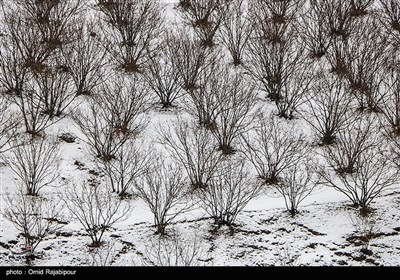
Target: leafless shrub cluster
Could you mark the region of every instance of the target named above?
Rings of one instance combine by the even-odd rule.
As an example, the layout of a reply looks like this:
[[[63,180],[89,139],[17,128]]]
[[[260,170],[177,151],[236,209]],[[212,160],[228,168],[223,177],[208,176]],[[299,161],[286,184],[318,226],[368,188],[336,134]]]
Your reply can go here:
[[[205,67],[213,62],[215,58],[212,50],[204,48],[187,28],[180,28],[175,32],[170,34],[168,38],[168,44],[174,51],[174,55],[170,57],[171,61],[179,75],[181,87],[189,94],[199,87],[198,81],[200,74],[204,71]]]
[[[92,241],[91,246],[94,247],[98,247],[102,245],[102,239],[105,232],[111,228],[114,224],[127,218],[130,213],[130,205],[121,200],[114,197],[109,187],[102,184],[89,184],[85,182],[80,186],[69,186],[64,192],[60,192],[60,196],[73,218],[77,220],[82,226]]]
[[[18,231],[20,231],[25,241],[23,250],[32,254],[44,238],[60,229],[64,225],[62,211],[58,201],[53,197],[46,198],[42,197],[27,196],[21,187],[16,194],[9,194],[4,197],[6,206],[3,211],[4,218],[12,222]]]
[[[71,89],[71,77],[69,73],[69,69],[65,66],[61,64],[64,64],[57,59],[51,64],[56,66],[49,66],[39,72],[34,72],[32,78],[33,83],[27,89],[32,92],[33,97],[37,97],[38,106],[42,110],[38,113],[47,115],[50,119],[61,116],[62,114],[74,99],[76,95]]]
[[[268,98],[275,102],[280,117],[292,119],[309,88],[312,78],[312,64],[308,63],[305,57],[306,54],[299,38],[299,32],[296,30],[297,20],[296,14],[302,9],[303,1],[260,1],[253,1],[250,6],[250,17],[257,28],[249,41],[247,53],[247,60],[252,62],[245,66],[252,78],[266,93]]]
[[[389,127],[386,130],[388,131],[388,135],[396,137],[396,136],[400,135],[400,69],[391,67],[388,67],[382,74],[384,75],[381,87],[382,94],[384,97],[382,101],[381,112],[385,120]]]
[[[297,165],[299,162],[310,150],[303,134],[298,134],[295,132],[294,125],[290,125],[286,130],[283,125],[277,118],[266,119],[265,116],[259,116],[258,121],[254,128],[242,137],[243,154],[253,166],[257,172],[260,179],[266,184],[277,184],[281,179],[280,177],[283,171]]]
[[[324,9],[324,4],[326,5],[327,1],[323,1],[311,0],[307,9],[302,15],[299,23],[299,27],[300,35],[305,47],[308,51],[311,57],[318,59],[324,57],[327,53],[330,48],[332,41],[332,37],[327,25],[327,19],[325,13],[329,11]]]
[[[154,225],[156,228],[156,233],[162,235],[166,235],[166,227],[179,215],[187,211],[191,208],[192,204],[188,197],[190,189],[188,187],[188,182],[179,167],[172,164],[165,164],[161,155],[154,159],[154,163],[146,171],[143,177],[143,180],[139,180],[136,185],[138,196],[141,197],[150,209],[154,216]]]
[[[243,60],[245,49],[250,38],[252,34],[252,27],[250,24],[250,20],[248,16],[248,4],[243,0],[237,0],[233,1],[229,1],[228,5],[225,12],[221,25],[219,29],[218,38],[226,49],[228,50],[232,58],[232,62],[234,66],[238,66],[243,64]]]
[[[97,86],[104,80],[106,80],[105,69],[107,61],[107,47],[103,47],[101,36],[97,30],[95,23],[88,20],[83,26],[83,28],[77,31],[76,38],[73,44],[62,46],[61,50],[64,61],[73,82],[76,95],[91,95]]]
[[[379,0],[380,7],[382,12],[381,17],[383,23],[386,30],[391,34],[391,38],[390,38],[393,44],[398,47],[400,43],[400,4],[398,1],[394,0]]]
[[[152,0],[99,0],[95,1],[17,0],[2,3],[1,19],[3,28],[0,43],[0,151],[11,149],[3,157],[20,180],[20,194],[7,196],[4,216],[23,232],[27,250],[33,251],[44,237],[59,228],[61,215],[55,200],[40,197],[42,189],[55,183],[59,176],[59,144],[41,136],[46,129],[68,113],[79,97],[82,101],[72,117],[104,177],[104,182],[68,187],[60,196],[74,219],[78,220],[91,239],[93,247],[100,247],[106,231],[129,214],[131,201],[122,199],[136,194],[145,202],[154,216],[154,226],[161,237],[150,248],[145,260],[152,265],[197,265],[201,254],[196,240],[189,246],[165,229],[197,202],[218,225],[233,225],[242,209],[265,187],[270,186],[284,198],[286,207],[292,216],[297,215],[299,205],[319,184],[331,187],[342,193],[365,215],[374,199],[399,182],[400,134],[400,3],[396,0],[269,0],[180,0],[177,10],[185,26],[165,27],[161,4]],[[159,131],[159,144],[164,145],[173,163],[164,162],[165,155],[156,155],[137,141],[148,122],[146,113],[155,96],[164,109],[173,106],[179,98],[192,119],[184,122],[180,116],[174,125],[165,124]],[[320,166],[310,159],[312,147],[307,143],[305,135],[294,128],[296,123],[280,119],[294,119],[298,112],[315,129],[327,166]],[[255,122],[258,88],[275,104],[278,118],[261,113]],[[93,249],[93,265],[111,264],[110,250],[105,248],[106,255]],[[367,251],[371,232],[368,221],[354,221],[356,230],[365,236]],[[373,121],[373,116],[382,116],[385,135],[390,142],[391,154]],[[296,259],[285,250],[282,264],[291,265]],[[31,137],[24,139],[19,135],[19,122]],[[254,168],[260,180],[253,178],[248,165]],[[235,67],[230,67],[227,58]]]
[[[19,127],[20,117],[16,112],[10,109],[11,103],[8,98],[0,94],[0,153],[6,151],[12,147],[11,141],[15,136],[17,132],[17,128]]]
[[[97,0],[97,7],[100,12],[100,18],[103,22],[102,29],[107,50],[115,65],[127,73],[135,73],[142,72],[143,68],[157,49],[159,44],[158,38],[162,32],[163,19],[161,13],[158,1],[144,0],[121,0],[119,1]]]
[[[248,84],[240,73],[237,73],[232,76],[226,75],[219,78],[226,80],[221,91],[217,97],[218,111],[215,121],[216,126],[211,131],[216,138],[220,149],[222,153],[227,155],[235,152],[234,143],[248,128],[254,119],[254,114],[253,110],[256,102],[256,97],[254,87]],[[223,92],[229,92],[229,95],[224,95]]]
[[[357,28],[357,32],[352,33],[344,44],[344,54],[341,59],[341,63],[344,67],[344,77],[348,80],[350,90],[357,100],[359,109],[368,109],[372,111],[380,111],[382,96],[380,92],[380,87],[382,80],[381,70],[383,65],[384,54],[387,49],[386,38],[376,18],[372,16],[360,21],[353,25]]]
[[[224,73],[224,77],[218,76],[223,73],[221,67],[221,61],[216,60],[204,67],[204,71],[202,71],[197,80],[197,88],[189,92],[190,101],[188,105],[188,112],[193,115],[200,125],[210,130],[216,129],[216,118],[220,110],[219,103],[218,104],[220,95],[224,93],[228,86],[227,81],[228,76]]]
[[[60,116],[75,97],[70,87],[71,77],[60,50],[64,47],[73,44],[83,6],[81,1],[68,2],[64,1],[21,1],[7,2],[2,10],[4,30],[5,32],[1,43],[2,47],[1,57],[2,65],[0,72],[2,91],[12,95],[14,101],[18,106],[23,116],[24,124],[27,132],[36,136],[52,123],[55,116]]]
[[[330,165],[340,174],[350,174],[357,171],[358,161],[363,153],[368,150],[374,149],[378,146],[377,137],[373,134],[377,132],[371,117],[365,120],[358,114],[348,125],[344,130],[339,133],[336,145],[332,146],[326,146],[324,149],[324,153]]]

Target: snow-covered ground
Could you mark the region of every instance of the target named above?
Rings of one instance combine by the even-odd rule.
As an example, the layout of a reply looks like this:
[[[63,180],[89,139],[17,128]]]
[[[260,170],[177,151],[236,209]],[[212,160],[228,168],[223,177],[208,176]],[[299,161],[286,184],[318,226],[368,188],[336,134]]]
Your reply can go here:
[[[286,210],[283,198],[272,194],[268,191],[252,200],[239,215],[233,227],[222,226],[218,229],[204,211],[196,209],[181,215],[166,229],[170,236],[176,233],[179,237],[174,244],[189,251],[196,250],[196,265],[213,266],[260,266],[283,265],[308,266],[380,266],[400,266],[400,188],[397,186],[380,197],[376,198],[371,205],[374,215],[373,235],[370,241],[367,254],[360,251],[365,245],[355,225],[358,210],[352,207],[344,195],[328,187],[315,190],[299,207],[299,212],[295,217],[291,217]],[[90,239],[77,221],[71,220],[60,230],[44,239],[36,250],[37,254],[31,265],[43,266],[79,266],[92,264],[94,259],[99,258],[104,260],[102,264],[124,266],[132,266],[154,264],[154,254],[160,249],[157,244],[159,237],[154,234],[153,217],[150,211],[143,201],[139,199],[127,200],[132,206],[129,218],[116,224],[106,232],[104,240],[108,245],[94,255],[93,249],[89,247]],[[78,138],[83,136],[73,123],[68,116],[46,130],[46,134],[56,137],[65,131],[79,136],[75,143],[61,142],[61,178],[56,187],[46,187],[43,191],[46,195],[56,193],[70,182],[80,183],[93,175],[88,172],[96,168],[92,160],[85,152],[85,143]],[[22,265],[26,263],[23,255],[18,255],[24,246],[22,237],[12,224],[0,215],[0,265]],[[185,113],[178,107],[166,112],[154,109],[148,113],[150,124],[140,137],[149,144],[157,138],[155,130],[163,123],[176,120],[177,116]],[[0,206],[2,211],[5,206],[4,195],[14,191],[19,181],[6,164],[0,164]],[[173,13],[172,4],[167,4],[167,13]],[[175,4],[178,0],[162,1]],[[81,163],[83,167],[76,164]]]
[[[238,266],[289,265],[324,266],[373,265],[400,266],[400,191],[392,191],[374,201],[373,206],[375,218],[374,235],[369,244],[372,255],[361,254],[362,244],[357,237],[358,233],[353,222],[357,212],[349,203],[343,195],[329,188],[316,189],[299,207],[300,213],[292,218],[285,209],[283,199],[266,193],[252,200],[240,214],[233,228],[224,226],[218,229],[202,210],[196,209],[178,217],[167,231],[171,235],[178,232],[180,246],[199,249],[197,265],[227,266],[232,265]],[[113,258],[109,259],[108,265],[146,265],[157,247],[158,236],[154,234],[153,216],[143,201],[133,198],[131,216],[124,221],[116,224],[106,233],[105,240],[110,246],[99,254],[110,254]],[[90,239],[77,221],[69,221],[67,225],[55,234],[45,238],[36,250],[38,257],[31,263],[35,265],[58,266],[71,266],[88,265],[94,260],[91,256]],[[62,171],[61,176],[79,183],[81,179],[90,177],[89,172],[93,168],[90,158],[84,152],[84,143],[78,140],[74,143],[62,143]],[[23,250],[23,239],[13,225],[1,216],[0,241],[0,265],[23,265],[25,261],[24,257],[13,253]],[[155,110],[150,112],[151,124],[141,137],[152,138],[152,130],[157,123],[172,120],[178,116],[179,111],[163,112]],[[1,183],[1,196],[15,189],[17,180],[7,166],[2,165],[0,169]],[[66,118],[47,131],[55,135],[67,131],[78,134],[70,120]],[[42,190],[47,194],[56,192],[55,187]],[[77,160],[86,165],[82,168],[74,164]],[[2,208],[5,202],[0,199]],[[66,187],[61,183],[58,188]]]

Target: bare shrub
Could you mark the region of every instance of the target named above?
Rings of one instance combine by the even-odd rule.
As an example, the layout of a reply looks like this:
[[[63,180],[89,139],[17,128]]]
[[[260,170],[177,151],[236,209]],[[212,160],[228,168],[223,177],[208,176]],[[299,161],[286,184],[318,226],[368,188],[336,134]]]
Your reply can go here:
[[[165,36],[166,43],[157,54],[149,58],[149,61],[145,71],[143,72],[146,82],[152,90],[158,97],[163,109],[164,108],[172,107],[174,101],[182,96],[184,93],[181,88],[181,77],[178,68],[183,66],[178,66],[174,61],[174,57],[179,50],[175,49],[172,37],[174,36],[170,34]]]
[[[281,179],[282,172],[297,165],[304,155],[308,154],[310,150],[306,142],[303,134],[295,132],[294,124],[290,124],[285,128],[286,123],[282,122],[275,118],[268,119],[264,116],[260,116],[256,126],[242,137],[243,154],[255,168],[260,179],[266,184],[277,184]]]
[[[250,16],[253,20],[255,28],[254,35],[249,42],[249,46],[245,58],[253,63],[246,64],[246,69],[252,78],[276,105],[279,116],[288,119],[292,119],[300,104],[302,104],[304,96],[307,92],[312,80],[312,65],[305,60],[305,51],[299,39],[299,33],[296,29],[297,21],[295,16],[302,6],[302,1],[298,2],[290,1],[273,1],[259,7],[255,4],[250,10]]]
[[[53,59],[51,67],[47,66],[42,71],[33,73],[33,82],[31,88],[41,101],[38,105],[40,105],[41,113],[48,115],[50,119],[61,116],[61,115],[73,101],[76,95],[74,93],[71,89],[71,77],[68,69],[60,59]]]
[[[99,94],[90,98],[86,108],[76,110],[73,119],[86,137],[84,140],[89,146],[90,153],[105,161],[115,158],[116,153],[127,140],[138,135],[144,128],[147,122],[143,114],[148,108],[148,94],[142,83],[137,77],[127,77],[119,75],[108,83],[102,83]]]
[[[336,146],[327,146],[325,152],[325,157],[330,168],[320,168],[321,183],[331,187],[345,195],[355,206],[360,208],[360,213],[368,213],[370,203],[377,197],[382,195],[392,186],[398,183],[400,178],[398,170],[394,166],[390,159],[384,146],[380,144],[376,136],[376,132],[369,123],[361,125],[360,121],[354,121],[352,126],[340,133]]]
[[[346,41],[344,40],[334,40],[331,45],[331,47],[326,54],[326,57],[331,68],[331,72],[335,74],[339,77],[343,79],[347,79],[349,74],[349,68],[346,57],[347,57],[348,51],[348,46]]]
[[[61,71],[48,71],[54,63],[53,59],[58,57],[61,46],[70,44],[73,40],[73,36],[77,27],[77,19],[80,14],[82,6],[82,1],[40,1],[29,0],[9,2],[5,3],[2,11],[5,34],[5,39],[2,44],[5,49],[1,56],[4,63],[2,67],[1,80],[6,92],[15,95],[15,102],[21,111],[27,132],[36,136],[52,123],[47,116],[41,116],[46,112],[51,118],[55,115],[60,114],[69,103],[66,99],[70,96],[66,93],[67,75]],[[26,82],[31,82],[28,86]],[[32,78],[31,74],[35,74]]]
[[[351,0],[350,3],[350,15],[354,18],[361,17],[366,15],[370,13],[375,1],[373,0]]]
[[[217,125],[216,120],[217,116],[220,112],[219,96],[225,93],[229,86],[229,75],[223,71],[220,61],[216,60],[211,64],[207,65],[198,77],[198,87],[195,89],[189,92],[189,100],[187,110],[196,119],[199,124],[209,130],[215,130]]]
[[[225,8],[228,1],[224,0],[206,1],[208,0],[188,0],[185,4],[179,6],[182,17],[185,23],[193,27],[196,34],[202,43],[203,46],[208,47],[212,47],[215,45],[214,38],[221,24],[225,12]]]
[[[356,172],[361,155],[366,151],[375,148],[378,144],[375,134],[377,132],[371,117],[365,119],[360,115],[356,115],[351,119],[346,127],[342,131],[338,133],[337,138],[336,145],[324,147],[324,154],[330,166],[334,168],[337,173],[342,174],[350,174]]]
[[[171,236],[159,236],[156,240],[152,240],[150,244],[146,247],[146,251],[144,255],[144,264],[152,266],[198,266],[202,265],[201,260],[206,255],[204,251],[201,247],[201,244],[196,236],[189,242],[184,242],[180,236],[176,233]]]
[[[285,205],[287,210],[293,218],[298,212],[298,208],[299,204],[311,194],[319,183],[319,179],[312,165],[311,157],[307,157],[300,160],[297,164],[285,169],[282,173],[281,179],[278,184],[275,185],[275,189],[282,195],[285,201]]]
[[[26,133],[27,133],[34,137],[38,136],[43,133],[43,131],[51,125],[56,122],[56,120],[52,120],[49,115],[43,113],[43,109],[45,106],[45,102],[43,98],[34,86],[31,84],[26,87],[28,88],[16,96],[12,96],[12,100],[17,106],[22,117],[22,118]]]
[[[312,58],[320,58],[326,55],[331,45],[332,38],[330,33],[326,25],[326,18],[324,14],[325,10],[323,8],[322,1],[314,0],[310,0],[308,9],[301,15],[301,19],[299,22],[300,35],[303,40],[305,46],[309,52]]]
[[[146,65],[149,59],[158,47],[158,39],[162,31],[163,20],[158,1],[146,0],[122,0],[118,1],[98,0],[97,7],[101,14],[100,18],[104,23],[102,30],[104,33],[104,38],[107,43],[108,51],[117,66],[128,73],[136,73],[142,71],[142,67]]]
[[[297,18],[300,14],[305,2],[304,0],[298,1],[287,0],[277,1],[272,1],[257,0],[253,1],[249,1],[250,13],[250,18],[252,22],[252,27],[256,30],[255,35],[260,36],[267,41],[271,43],[280,43],[287,33],[291,31],[296,24]]]
[[[233,153],[235,151],[234,142],[247,130],[254,118],[254,114],[253,110],[256,102],[256,97],[253,86],[249,85],[240,74],[237,74],[233,77],[228,79],[228,86],[225,92],[231,93],[227,96],[219,95],[217,100],[219,109],[215,121],[216,125],[215,129],[210,130],[216,138],[218,142],[219,148],[225,155]]]
[[[33,254],[37,247],[42,242],[44,238],[60,229],[65,224],[59,202],[53,197],[48,198],[28,196],[24,194],[24,187],[21,187],[16,194],[7,194],[5,197],[5,202],[6,206],[3,211],[4,218],[12,222],[18,231],[20,231],[25,241],[24,247],[24,251]]]
[[[102,239],[105,232],[111,228],[114,224],[127,218],[130,212],[130,205],[121,200],[114,197],[109,187],[102,184],[89,185],[85,182],[78,186],[69,186],[65,191],[60,193],[60,195],[65,205],[68,209],[73,218],[79,222],[89,236],[92,242],[89,246],[98,247],[102,245]]]
[[[40,69],[45,64],[47,59],[54,55],[60,50],[61,46],[71,43],[74,37],[75,31],[79,28],[78,19],[83,8],[82,1],[44,1],[29,0],[21,1],[7,2],[3,11],[7,30],[13,39],[13,43],[15,48],[23,57],[22,63],[25,63],[26,67],[36,71]]]
[[[322,145],[329,145],[335,142],[337,133],[346,127],[348,121],[351,117],[352,109],[352,100],[347,91],[347,82],[335,75],[328,74],[322,71],[317,74],[316,79],[311,88],[311,94],[307,97],[306,108],[302,113],[304,118],[314,129]]]
[[[103,171],[107,178],[108,182],[111,187],[112,191],[117,193],[122,198],[132,196],[132,189],[139,177],[145,173],[149,166],[152,159],[151,152],[144,150],[142,145],[135,146],[135,140],[127,140],[116,153],[114,159],[107,161],[100,160],[98,163],[101,171]]]
[[[389,30],[394,29],[392,30],[400,34],[400,3],[394,0],[380,0],[379,3],[382,10],[383,11],[382,16],[383,22],[385,23]]]
[[[89,248],[89,257],[87,261],[87,264],[91,266],[98,267],[109,267],[116,264],[115,263],[117,258],[117,253],[114,246],[115,244],[116,243],[108,242],[101,247],[99,247]]]
[[[154,161],[153,165],[145,171],[143,180],[139,180],[136,185],[137,193],[144,201],[147,204],[154,216],[154,225],[156,228],[156,233],[162,235],[166,235],[166,227],[179,215],[190,209],[191,204],[187,197],[189,190],[187,180],[183,175],[180,168],[171,164],[164,163],[161,154]]]
[[[197,120],[199,124],[209,130],[216,137],[220,150],[225,154],[232,154],[234,151],[233,143],[248,126],[252,120],[252,110],[255,106],[256,96],[253,86],[246,83],[241,73],[232,73],[228,67],[220,66],[217,62],[201,75],[199,81],[200,86],[190,94],[191,100],[189,107],[189,111]]]
[[[383,65],[384,54],[387,49],[387,38],[381,28],[377,18],[371,16],[354,24],[358,31],[350,35],[346,44],[346,50],[344,59],[347,71],[347,78],[350,84],[350,89],[358,101],[360,109],[368,109],[375,112],[380,110],[382,99],[380,92],[380,87],[382,80],[381,69]]]
[[[372,255],[372,251],[370,249],[371,241],[377,238],[378,229],[377,224],[377,217],[372,214],[367,215],[350,215],[349,219],[351,223],[354,228],[356,235],[351,238],[357,240],[362,247],[361,252],[368,255]]]
[[[2,51],[0,53],[0,79],[1,91],[6,94],[15,95],[21,95],[26,87],[26,83],[30,78],[28,70],[21,62],[23,61],[23,57],[20,53],[16,51],[17,45],[16,47],[13,41],[15,39],[7,37],[4,40],[4,35],[0,43]]]
[[[229,226],[233,225],[238,215],[249,202],[259,194],[261,184],[257,181],[251,179],[249,171],[246,166],[246,162],[242,160],[237,161],[226,159],[221,168],[217,169],[215,176],[211,178],[207,186],[204,188],[196,190],[195,195],[200,199],[200,205],[214,221],[218,226],[225,225]]]
[[[229,52],[232,58],[232,62],[234,66],[240,66],[243,62],[244,51],[246,47],[252,33],[251,28],[250,22],[248,16],[248,8],[247,3],[243,0],[236,0],[234,1],[230,1],[219,29],[218,38],[225,47]]]
[[[60,163],[59,144],[55,141],[43,138],[23,140],[16,137],[13,140],[13,148],[11,149],[12,159],[4,158],[14,173],[20,180],[22,185],[25,189],[26,195],[38,196],[41,189],[47,186],[51,186],[59,177],[59,167]]]
[[[117,134],[115,131],[115,123],[114,118],[110,118],[110,114],[97,98],[92,98],[86,108],[82,109],[77,109],[72,116],[73,120],[81,130],[86,139],[82,139],[88,146],[89,154],[93,155],[104,161],[109,161],[115,158],[116,153],[129,138],[127,134]]]
[[[138,135],[144,128],[147,124],[147,121],[143,118],[143,114],[149,109],[149,104],[151,100],[149,89],[141,78],[136,76],[128,76],[117,74],[111,81],[102,83],[99,92],[99,96],[101,104],[110,115],[113,120],[115,132],[118,134]]]
[[[321,1],[315,1],[318,6],[319,6],[319,10],[323,12],[323,16],[325,19],[325,24],[328,31],[331,36],[335,39],[346,39],[352,31],[353,29],[352,23],[353,19],[351,15],[351,8],[350,1],[340,0],[329,1],[327,0]]]
[[[222,158],[222,154],[217,151],[217,143],[212,135],[204,129],[188,121],[179,120],[175,126],[166,126],[161,130],[159,132],[159,140],[165,147],[174,160],[184,168],[189,179],[193,189],[202,188],[206,187],[220,165]]]
[[[172,33],[166,38],[168,39],[167,43],[172,50],[174,50],[174,55],[170,57],[171,60],[178,73],[181,80],[181,86],[188,94],[199,87],[198,82],[199,77],[206,67],[212,60],[212,51],[208,49],[203,48],[199,42],[194,37],[187,28],[180,28],[176,33]]]
[[[88,95],[92,94],[94,90],[104,79],[105,67],[107,60],[106,54],[107,54],[106,48],[101,45],[102,40],[98,38],[101,35],[96,31],[95,22],[85,22],[83,28],[77,32],[76,39],[72,44],[64,46],[61,49],[64,61],[73,81],[75,89],[76,95]]]

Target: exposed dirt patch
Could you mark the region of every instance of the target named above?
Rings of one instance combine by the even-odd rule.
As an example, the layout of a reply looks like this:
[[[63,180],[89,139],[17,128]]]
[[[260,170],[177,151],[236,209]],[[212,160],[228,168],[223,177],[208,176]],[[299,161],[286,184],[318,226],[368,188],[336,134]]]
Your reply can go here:
[[[302,224],[295,222],[293,223],[292,224],[292,225],[296,225],[301,227],[305,229],[313,235],[318,236],[323,236],[327,235],[325,233],[321,233],[314,230]]]

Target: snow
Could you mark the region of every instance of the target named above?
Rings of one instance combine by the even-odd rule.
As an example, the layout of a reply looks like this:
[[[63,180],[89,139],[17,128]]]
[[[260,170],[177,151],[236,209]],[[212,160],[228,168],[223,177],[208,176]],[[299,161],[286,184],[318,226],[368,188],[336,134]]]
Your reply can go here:
[[[348,238],[356,233],[350,217],[358,211],[352,208],[344,195],[326,186],[316,190],[299,205],[299,215],[292,217],[286,211],[283,198],[275,195],[269,190],[252,200],[239,215],[234,228],[225,227],[216,228],[203,210],[195,209],[180,216],[166,231],[171,234],[175,232],[180,234],[179,242],[190,249],[195,236],[201,249],[198,264],[206,266],[260,266],[283,265],[310,266],[372,266],[376,265],[393,266],[400,266],[400,187],[376,199],[371,205],[375,210],[377,232],[380,236],[372,240],[369,249],[373,252],[371,256],[357,257],[363,256],[360,252],[361,246],[350,242]],[[127,219],[114,225],[105,235],[105,241],[112,244],[112,253],[115,257],[113,262],[106,264],[126,266],[145,265],[147,256],[158,236],[154,234],[153,217],[145,203],[139,199],[135,198],[128,201],[132,206],[131,214]],[[69,220],[67,225],[58,232],[45,238],[37,249],[38,257],[32,264],[39,266],[78,266],[90,264],[90,239],[77,221]],[[42,191],[47,194],[54,193],[66,186],[63,182],[72,181],[78,184],[89,177],[89,170],[96,168],[91,157],[85,153],[85,143],[80,138],[85,138],[70,118],[66,117],[47,129],[46,133],[55,137],[63,132],[69,132],[79,137],[75,143],[61,142],[61,177],[66,178],[58,183],[56,187],[48,187]],[[25,265],[25,258],[11,253],[20,251],[23,245],[23,239],[11,223],[0,216],[0,266]],[[179,107],[167,111],[153,110],[148,113],[150,123],[140,137],[153,147],[162,148],[160,144],[153,144],[157,139],[156,129],[175,121],[178,116],[189,116]],[[4,208],[4,194],[15,191],[18,180],[6,165],[0,163],[0,208]],[[310,129],[305,122],[299,121],[298,127],[311,136]],[[169,13],[173,13],[172,4],[166,6]],[[83,163],[84,168],[77,168],[76,161]],[[172,3],[178,2],[172,0],[163,2]],[[270,106],[264,102],[263,107]]]
[[[400,194],[398,190],[376,199],[372,205],[375,210],[377,219],[376,231],[382,235],[373,240],[370,245],[373,255],[363,260],[356,260],[361,248],[345,239],[355,234],[355,229],[350,218],[357,211],[350,206],[345,196],[330,188],[322,188],[311,194],[299,207],[300,213],[294,217],[290,217],[285,208],[283,198],[275,195],[268,191],[251,201],[239,215],[235,226],[231,229],[225,226],[217,230],[213,223],[200,208],[179,216],[167,231],[171,234],[176,231],[181,235],[180,239],[190,246],[194,236],[198,239],[203,253],[198,264],[206,266],[254,266],[285,265],[291,260],[293,265],[317,266],[361,265],[370,266],[375,265],[396,266],[400,265],[400,240],[399,236],[400,218]],[[144,202],[138,199],[129,200],[132,206],[130,217],[124,221],[116,224],[105,236],[105,241],[111,243],[116,259],[108,265],[146,265],[145,258],[149,253],[149,247],[158,237],[154,234],[153,217]],[[47,237],[37,248],[39,257],[33,261],[34,265],[57,266],[73,266],[88,265],[91,261],[89,244],[90,240],[78,222],[71,221],[57,234]],[[74,143],[61,142],[62,166],[62,176],[78,183],[88,177],[88,171],[94,167],[93,162],[84,152],[84,142],[78,140]],[[23,265],[25,261],[23,257],[15,255],[10,251],[17,252],[23,247],[23,240],[12,224],[1,217],[0,242],[0,264],[5,265]],[[141,138],[156,140],[155,127],[172,121],[183,112],[176,109],[165,112],[154,110],[149,113],[151,121]],[[14,190],[17,182],[15,175],[3,164],[0,169],[1,183],[1,195]],[[49,128],[48,133],[70,132],[79,135],[71,120],[66,118]],[[85,164],[83,170],[79,170],[74,161],[79,161]],[[56,192],[55,188],[47,188],[44,193]],[[64,188],[64,184],[59,184],[57,188]],[[5,207],[2,200],[1,208]]]

